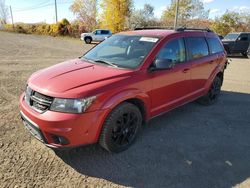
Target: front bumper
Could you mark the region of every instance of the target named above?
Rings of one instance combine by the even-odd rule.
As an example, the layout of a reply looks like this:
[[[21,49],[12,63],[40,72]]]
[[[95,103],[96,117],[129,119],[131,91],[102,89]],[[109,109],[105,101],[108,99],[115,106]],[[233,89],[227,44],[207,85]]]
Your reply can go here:
[[[46,145],[50,147],[57,148],[74,147],[82,145],[89,144],[97,142],[103,123],[107,113],[107,110],[99,110],[91,112],[87,112],[82,114],[73,114],[57,112],[50,111],[46,111],[43,113],[39,113],[35,111],[25,102],[23,93],[20,98],[20,107],[22,120],[25,122],[27,128],[37,139],[41,141]]]

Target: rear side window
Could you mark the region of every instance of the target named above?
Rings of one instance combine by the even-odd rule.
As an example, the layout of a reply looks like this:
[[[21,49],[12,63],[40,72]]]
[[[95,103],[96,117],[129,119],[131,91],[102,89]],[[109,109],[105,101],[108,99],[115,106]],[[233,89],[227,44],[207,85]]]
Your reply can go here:
[[[175,39],[167,43],[159,52],[156,58],[159,59],[164,60],[162,59],[167,60],[172,63],[177,63],[184,62],[185,60],[185,47],[184,42],[182,38],[179,39]]]
[[[103,30],[102,29],[101,34],[105,34],[103,35],[108,34],[109,34],[109,31],[107,30]]]
[[[209,52],[208,48],[207,43],[204,37],[188,37],[187,39],[186,37],[187,47],[188,47],[189,59],[197,59],[208,55],[209,53]]]
[[[219,52],[223,52],[224,50],[224,49],[221,44],[217,38],[207,38],[207,40],[210,50],[211,53],[214,54]]]

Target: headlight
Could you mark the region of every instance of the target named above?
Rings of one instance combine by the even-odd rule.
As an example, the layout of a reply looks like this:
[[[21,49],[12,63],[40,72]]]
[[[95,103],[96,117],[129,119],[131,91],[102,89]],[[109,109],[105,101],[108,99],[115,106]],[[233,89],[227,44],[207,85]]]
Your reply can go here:
[[[54,99],[51,105],[50,110],[53,111],[63,112],[70,113],[82,113],[86,111],[87,109],[93,102],[96,98],[97,97],[93,96],[91,97],[90,97],[82,99],[70,99],[54,98]]]

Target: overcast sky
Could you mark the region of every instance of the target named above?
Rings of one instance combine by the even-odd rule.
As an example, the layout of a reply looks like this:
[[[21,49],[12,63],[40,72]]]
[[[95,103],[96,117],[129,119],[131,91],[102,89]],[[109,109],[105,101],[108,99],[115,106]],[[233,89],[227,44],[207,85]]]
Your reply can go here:
[[[5,0],[7,5],[12,7],[14,22],[24,22],[28,23],[43,22],[51,23],[55,22],[55,15],[54,0]],[[203,0],[205,9],[210,9],[210,18],[214,18],[224,13],[227,9],[230,10],[245,11],[250,12],[250,0]],[[155,16],[160,18],[162,12],[166,7],[170,5],[171,0],[134,0],[134,5],[136,9],[142,8],[145,3],[153,5],[155,9]],[[66,18],[69,20],[74,20],[74,16],[69,9],[69,6],[72,4],[73,0],[57,0],[58,6],[58,20],[61,20],[62,18]]]

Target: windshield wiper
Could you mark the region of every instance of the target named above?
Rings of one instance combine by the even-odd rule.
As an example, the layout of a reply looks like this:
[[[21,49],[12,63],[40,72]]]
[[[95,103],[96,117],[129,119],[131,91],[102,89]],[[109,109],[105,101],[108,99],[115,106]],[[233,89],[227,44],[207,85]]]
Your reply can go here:
[[[113,67],[118,67],[118,66],[110,62],[102,60],[94,60],[94,62],[101,63],[109,65]]]

